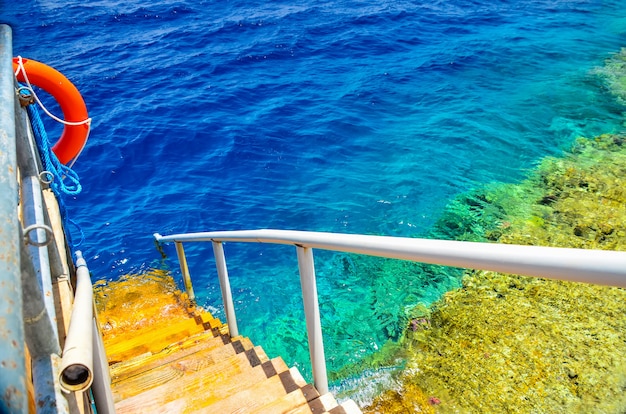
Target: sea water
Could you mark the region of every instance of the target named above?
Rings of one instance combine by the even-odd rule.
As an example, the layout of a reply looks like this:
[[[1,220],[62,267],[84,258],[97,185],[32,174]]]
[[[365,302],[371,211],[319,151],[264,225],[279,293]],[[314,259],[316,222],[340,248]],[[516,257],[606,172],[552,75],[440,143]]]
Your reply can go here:
[[[249,1],[160,1],[153,4],[131,0],[71,1],[37,0],[17,3],[0,2],[1,19],[14,29],[14,54],[42,61],[65,73],[81,91],[94,122],[90,139],[76,166],[84,192],[67,200],[70,216],[81,227],[69,229],[88,261],[95,279],[110,279],[163,266],[180,275],[173,247],[164,246],[169,257],[163,260],[153,243],[152,233],[272,228],[426,237],[453,196],[491,182],[517,182],[543,157],[566,151],[577,137],[617,131],[622,127],[624,109],[609,95],[594,70],[626,43],[625,1],[490,0],[253,2]],[[378,350],[386,341],[396,339],[405,325],[405,312],[417,303],[430,304],[459,283],[459,271],[316,251],[318,285],[329,367],[334,372]],[[270,356],[280,355],[309,373],[297,264],[294,247],[229,244],[226,253],[241,332],[263,347]],[[188,257],[198,302],[223,318],[223,309],[210,245],[188,246]],[[58,137],[61,127],[48,122],[48,134]]]

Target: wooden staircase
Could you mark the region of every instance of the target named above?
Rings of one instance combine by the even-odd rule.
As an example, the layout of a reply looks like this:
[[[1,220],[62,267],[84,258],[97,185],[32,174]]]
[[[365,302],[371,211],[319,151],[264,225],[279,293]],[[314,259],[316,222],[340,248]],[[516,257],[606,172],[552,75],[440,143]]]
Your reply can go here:
[[[230,338],[227,327],[209,314],[195,310],[189,312],[189,316],[166,319],[142,329],[117,335],[109,329],[104,336],[105,347],[109,358],[115,407],[118,413],[264,413],[269,414],[294,413],[362,413],[351,399],[339,405],[331,394],[320,395],[313,385],[306,383],[296,368],[288,368],[281,357],[269,359],[261,347],[254,346],[248,338],[240,337]]]

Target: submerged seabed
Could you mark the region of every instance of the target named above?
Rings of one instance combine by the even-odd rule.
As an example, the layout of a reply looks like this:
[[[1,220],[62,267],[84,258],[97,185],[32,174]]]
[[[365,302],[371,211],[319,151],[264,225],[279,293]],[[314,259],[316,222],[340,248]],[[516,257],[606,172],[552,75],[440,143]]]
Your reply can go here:
[[[394,413],[415,412],[461,412],[623,413],[626,405],[626,289],[522,277],[489,272],[471,272],[464,277],[462,288],[447,293],[430,308],[416,308],[399,347],[389,347],[389,355],[377,357],[379,362],[388,363],[396,358],[406,358],[409,362],[403,371],[386,379],[394,388],[376,399],[366,412]],[[580,140],[575,152],[567,158],[547,158],[529,180],[517,185],[502,185],[472,194],[455,207],[455,215],[461,208],[471,215],[470,222],[484,230],[478,237],[504,243],[599,249],[626,250],[626,180],[623,175],[626,162],[626,135],[605,135],[591,140]]]
[[[626,289],[532,278],[481,271],[465,273],[462,288],[448,292],[431,307],[418,306],[410,312],[411,320],[401,340],[370,359],[373,366],[391,366],[399,360],[409,360],[404,369],[373,377],[383,378],[384,387],[365,411],[371,413],[435,412],[442,413],[496,412],[585,413],[624,413],[626,409]],[[614,250],[626,250],[626,134],[604,134],[591,139],[579,138],[572,152],[561,158],[548,157],[521,184],[496,184],[459,197],[447,209],[439,224],[460,239],[516,244]],[[626,92],[626,48],[598,69],[612,94],[622,102]],[[373,394],[370,386],[370,395],[363,398],[365,404]]]
[[[519,181],[538,159],[570,147],[575,138],[619,131],[623,105],[611,97],[592,68],[621,46],[625,30],[624,1],[384,1],[375,3],[351,1],[310,1],[305,4],[231,1],[225,2],[164,0],[151,5],[131,0],[74,1],[38,0],[29,2],[0,3],[3,17],[15,24],[15,53],[51,64],[69,76],[84,94],[95,124],[90,143],[76,166],[85,191],[69,204],[74,220],[81,225],[86,237],[81,247],[95,275],[109,279],[155,267],[177,269],[176,260],[162,261],[152,244],[151,233],[270,227],[410,236],[478,237],[487,225],[475,220],[475,199],[449,204],[453,196],[492,181]],[[336,377],[361,373],[367,366],[354,365],[392,340],[401,340],[415,304],[437,301],[446,291],[461,286],[462,271],[316,252],[322,313],[330,369]],[[281,355],[308,373],[308,361],[295,255],[292,248],[226,246],[241,331],[274,355]],[[200,302],[221,316],[220,295],[209,249],[189,247],[188,256]],[[456,224],[436,225],[446,204]],[[391,369],[370,373],[390,379]]]

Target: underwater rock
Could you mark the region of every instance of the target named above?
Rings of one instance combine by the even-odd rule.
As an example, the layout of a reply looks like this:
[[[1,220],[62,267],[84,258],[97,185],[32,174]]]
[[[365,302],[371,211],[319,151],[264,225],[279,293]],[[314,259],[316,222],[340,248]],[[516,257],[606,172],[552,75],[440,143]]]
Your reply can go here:
[[[619,52],[607,59],[604,66],[595,70],[596,74],[603,78],[608,89],[616,98],[620,103],[625,104],[626,102],[626,48],[622,48]]]
[[[410,319],[401,343],[410,360],[400,379],[401,388],[383,393],[363,412],[431,412],[446,413],[469,412],[535,412],[548,413],[581,412],[623,413],[626,409],[626,289],[526,277],[481,271],[466,272],[462,288],[448,292],[425,313],[422,308]],[[446,214],[462,226],[444,227],[456,235],[468,240],[467,231],[477,230],[480,240],[497,235],[497,242],[506,243],[601,249],[626,250],[626,149],[623,145],[624,136],[606,134],[592,139],[580,139],[571,153],[563,158],[547,158],[528,179],[517,185],[505,184],[482,191],[480,207],[474,202],[464,207],[458,202],[470,196],[460,197]],[[428,329],[421,329],[421,315],[428,315]]]

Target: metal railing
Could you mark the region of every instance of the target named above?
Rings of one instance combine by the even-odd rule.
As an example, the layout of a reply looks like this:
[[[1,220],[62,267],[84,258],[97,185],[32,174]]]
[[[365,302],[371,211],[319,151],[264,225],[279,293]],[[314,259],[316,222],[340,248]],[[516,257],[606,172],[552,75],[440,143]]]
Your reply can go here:
[[[455,267],[486,270],[578,282],[615,286],[626,288],[626,252],[531,246],[380,236],[279,230],[248,230],[238,231],[192,233],[163,236],[159,234],[153,235],[158,243],[175,242],[185,287],[192,287],[182,242],[212,242],[227,322],[232,336],[239,335],[222,242],[249,242],[294,245],[297,253],[314,383],[321,394],[328,392],[328,385],[317,293],[313,255],[313,248],[349,253],[353,253]],[[193,300],[193,289],[189,295]]]
[[[60,228],[51,224],[49,209],[59,209],[55,198],[45,199],[42,188],[50,184],[42,181],[41,161],[25,109],[20,106],[16,91],[16,82],[12,65],[12,32],[10,26],[0,24],[0,218],[0,334],[0,412],[29,412],[27,376],[26,346],[30,357],[28,363],[32,372],[33,403],[38,413],[75,413],[81,411],[77,404],[76,395],[70,391],[85,391],[93,383],[97,410],[101,413],[114,412],[106,359],[103,355],[102,339],[94,325],[91,281],[85,262],[77,251],[78,281],[68,333],[62,353],[55,307],[55,299],[60,300],[54,292],[53,284],[69,283],[71,259],[60,251],[65,241],[65,236]]]
[[[15,121],[14,94],[12,68],[12,32],[8,26],[0,26],[0,218],[0,248],[2,252],[0,256],[0,318],[0,353],[2,360],[2,367],[0,371],[0,394],[6,397],[0,401],[0,412],[23,411],[27,410],[24,350],[24,340],[20,261],[15,259],[20,256],[20,238],[18,232],[17,197],[17,183],[15,179],[17,168],[15,140]]]

